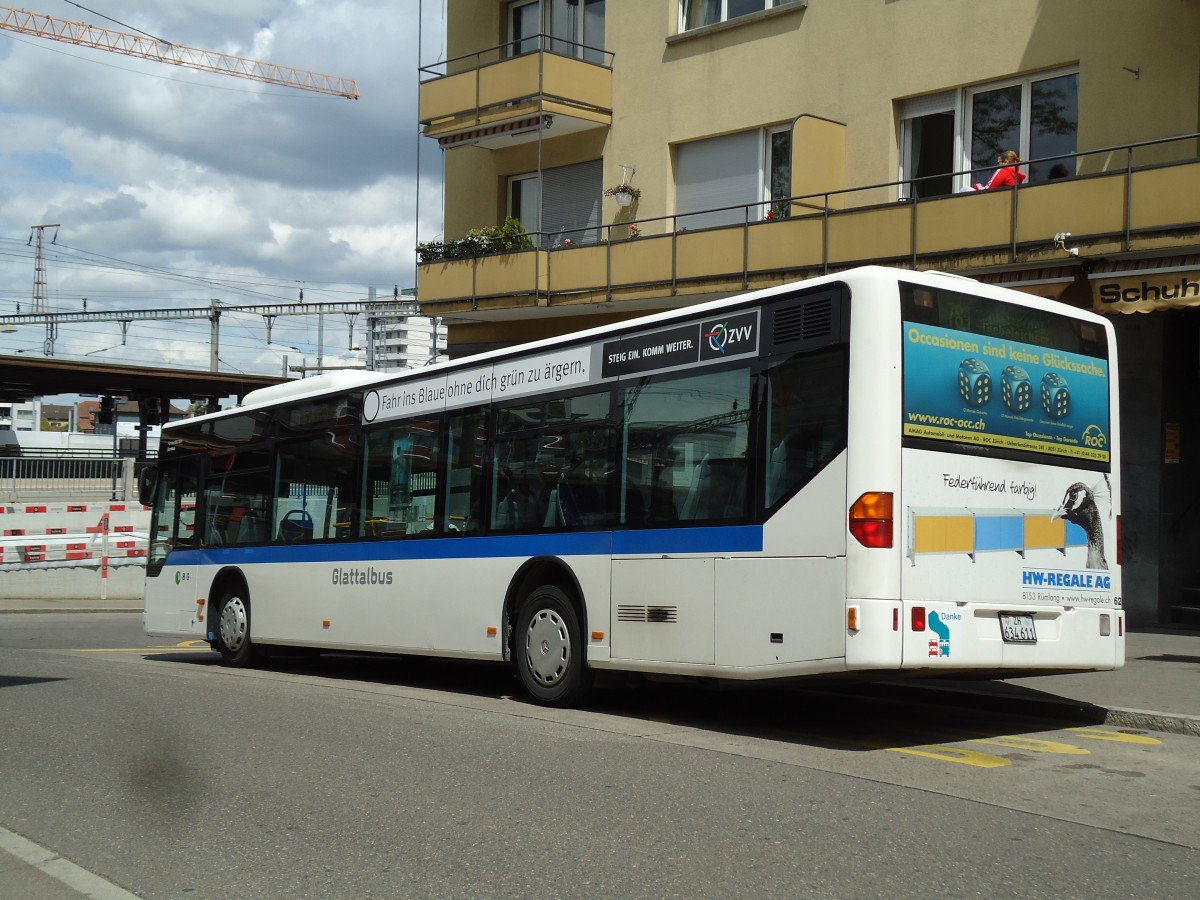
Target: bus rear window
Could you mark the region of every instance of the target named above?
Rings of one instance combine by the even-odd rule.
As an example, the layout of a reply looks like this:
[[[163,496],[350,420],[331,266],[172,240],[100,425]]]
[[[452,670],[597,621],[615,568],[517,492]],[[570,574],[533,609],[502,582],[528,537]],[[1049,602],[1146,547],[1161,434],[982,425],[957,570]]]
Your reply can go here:
[[[945,290],[900,283],[903,318],[903,434],[906,445],[1107,469],[1110,461],[1109,356],[1106,330],[1099,324],[1075,317]]]

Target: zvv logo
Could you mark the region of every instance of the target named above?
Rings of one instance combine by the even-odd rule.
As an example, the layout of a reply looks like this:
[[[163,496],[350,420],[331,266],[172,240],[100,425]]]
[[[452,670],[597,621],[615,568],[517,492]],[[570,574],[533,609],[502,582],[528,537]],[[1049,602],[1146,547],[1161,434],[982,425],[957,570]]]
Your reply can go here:
[[[757,348],[758,317],[756,312],[732,317],[702,325],[703,345],[701,349],[701,358],[710,358],[756,352]]]

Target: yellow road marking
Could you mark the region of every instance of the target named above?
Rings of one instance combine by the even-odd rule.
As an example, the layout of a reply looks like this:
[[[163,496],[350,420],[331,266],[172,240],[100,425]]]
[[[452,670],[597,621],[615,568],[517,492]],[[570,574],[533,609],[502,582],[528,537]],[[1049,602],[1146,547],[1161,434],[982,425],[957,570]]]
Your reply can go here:
[[[1019,736],[999,736],[989,739],[971,739],[975,743],[988,744],[1028,751],[1069,755],[1090,755],[1089,750],[1063,743]]]
[[[188,646],[184,644],[170,646],[131,648],[75,648],[75,652],[116,653],[142,653],[152,651],[162,652],[167,651],[189,651],[196,652],[209,650],[207,643],[203,646]],[[189,644],[193,642],[185,642]]]
[[[1163,741],[1147,736],[1095,728],[1071,728],[1066,730],[1074,731],[1081,737],[1097,740],[1147,745],[1161,745]]]
[[[1011,765],[1011,761],[991,754],[940,745],[925,745],[918,747],[905,748],[901,747],[893,747],[883,748],[889,751],[914,755],[978,767],[989,768],[1003,767]]]

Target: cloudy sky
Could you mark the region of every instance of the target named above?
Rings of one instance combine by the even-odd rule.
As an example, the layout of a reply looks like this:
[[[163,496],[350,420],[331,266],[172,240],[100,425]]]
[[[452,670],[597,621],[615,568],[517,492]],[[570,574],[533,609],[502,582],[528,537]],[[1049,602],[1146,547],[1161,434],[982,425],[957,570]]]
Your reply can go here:
[[[32,225],[59,223],[45,233],[48,304],[55,311],[115,309],[206,306],[213,297],[228,305],[296,301],[360,299],[372,285],[381,293],[412,286],[418,204],[417,67],[439,58],[443,0],[174,0],[152,4],[134,0],[24,0],[20,5],[39,13],[130,33],[143,32],[172,43],[355,79],[362,97],[352,100],[214,74],[0,30],[0,313],[29,312],[34,280],[34,248],[28,245]],[[133,322],[123,347],[116,322],[60,326],[54,356],[208,367],[208,322]],[[261,316],[226,314],[221,321],[222,369],[278,373],[288,344],[316,360],[317,317],[278,318],[268,348]],[[421,241],[440,234],[440,163],[436,146],[425,140],[419,151]],[[46,330],[41,326],[0,334],[0,353],[41,353]],[[326,362],[349,344],[346,319],[338,314],[324,320]]]

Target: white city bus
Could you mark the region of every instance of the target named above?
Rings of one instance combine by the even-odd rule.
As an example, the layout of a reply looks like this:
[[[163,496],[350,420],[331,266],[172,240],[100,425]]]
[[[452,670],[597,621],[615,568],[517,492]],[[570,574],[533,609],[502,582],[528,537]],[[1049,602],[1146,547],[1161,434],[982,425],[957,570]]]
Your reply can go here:
[[[513,661],[528,693],[544,704],[576,703],[600,669],[746,680],[846,673],[992,676],[1119,668],[1125,659],[1119,559],[1119,432],[1114,337],[1110,323],[1089,312],[955,276],[867,267],[400,373],[339,373],[254,391],[238,407],[164,426],[158,470],[147,479],[154,510],[143,621],[149,635],[207,639],[228,665],[244,666],[283,646]]]

